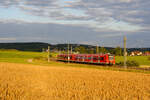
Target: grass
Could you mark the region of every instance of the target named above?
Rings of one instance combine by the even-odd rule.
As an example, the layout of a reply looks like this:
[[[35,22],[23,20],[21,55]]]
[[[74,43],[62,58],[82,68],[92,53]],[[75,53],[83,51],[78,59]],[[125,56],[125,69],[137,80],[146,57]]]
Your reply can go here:
[[[7,62],[22,63],[28,63],[29,58],[30,59],[37,58],[44,58],[48,55],[46,53],[36,52],[27,52],[21,51],[11,50],[9,51],[5,50],[7,51],[1,50],[0,51],[0,61],[3,62]]]
[[[138,62],[141,66],[144,65],[150,66],[150,60],[147,58],[150,56],[128,56],[127,59],[130,60],[134,60]],[[122,56],[116,56],[115,59],[116,59],[116,63],[120,62],[124,60],[124,57]]]
[[[0,62],[4,62],[19,63],[30,64],[39,65],[50,66],[48,67],[55,66],[59,67],[63,66],[70,67],[87,68],[101,69],[106,70],[124,71],[133,72],[150,73],[150,71],[146,71],[130,69],[126,69],[115,67],[104,66],[94,65],[78,64],[74,64],[72,63],[68,64],[61,62],[50,61],[49,64],[46,59],[42,59],[47,57],[47,53],[37,52],[27,52],[12,50],[0,50]],[[136,60],[141,63],[139,64],[147,65],[149,66],[150,65],[150,61],[148,61],[147,57],[141,56],[136,56],[134,57],[128,57],[128,59],[132,60]],[[119,57],[117,56],[116,58],[116,62],[123,61],[123,57]],[[55,56],[56,58],[56,56],[55,52],[54,55],[52,52],[52,56]],[[145,61],[142,60],[144,59]],[[33,61],[30,61],[31,60]]]
[[[28,58],[41,57],[46,57],[46,53],[36,52],[32,52],[18,51],[13,50],[15,51],[11,50],[13,51],[2,51],[4,50],[0,51],[0,57],[3,58]]]

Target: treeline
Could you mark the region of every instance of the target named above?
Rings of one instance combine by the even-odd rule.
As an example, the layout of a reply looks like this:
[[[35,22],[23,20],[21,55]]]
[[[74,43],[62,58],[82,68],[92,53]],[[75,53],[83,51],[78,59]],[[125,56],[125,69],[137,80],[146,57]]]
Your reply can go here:
[[[51,45],[47,43],[33,42],[28,42],[30,43],[0,43],[0,49],[14,49],[22,51],[30,51],[41,52],[42,50],[42,48],[46,48],[49,46],[47,45]]]
[[[118,47],[114,48],[102,47],[96,47],[96,46],[92,48],[86,48],[83,46],[79,46],[74,48],[74,52],[77,52],[81,54],[86,54],[84,53],[91,54],[104,53],[110,53],[115,55],[122,56],[123,55],[123,51],[122,48]]]
[[[54,45],[46,43],[36,42],[31,42],[27,43],[0,43],[0,49],[13,49],[23,51],[34,51],[39,52],[46,51],[48,46],[50,46],[50,50],[54,52],[58,52],[67,53],[68,49],[68,44],[56,44]],[[91,54],[96,53],[109,53],[117,55],[123,55],[123,48],[120,48],[119,46],[115,48],[109,47],[100,47],[99,45],[99,47],[91,45],[77,44],[69,44],[70,51],[77,53],[77,52],[82,54],[85,53]],[[129,53],[133,51],[137,51],[135,50],[144,52],[146,51],[150,51],[150,48],[127,48],[128,53]]]

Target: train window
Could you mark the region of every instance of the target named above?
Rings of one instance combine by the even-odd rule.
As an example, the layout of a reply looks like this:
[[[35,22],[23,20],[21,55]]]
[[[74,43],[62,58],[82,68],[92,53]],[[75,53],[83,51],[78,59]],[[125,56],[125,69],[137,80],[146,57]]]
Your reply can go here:
[[[88,58],[89,57],[85,57],[86,61]]]
[[[99,57],[99,60],[104,60],[104,57]]]
[[[88,57],[89,60],[91,60],[91,57]]]
[[[72,59],[72,56],[70,56],[70,59]]]
[[[81,59],[84,59],[84,57],[81,57]]]
[[[93,57],[93,60],[98,60],[98,57]]]
[[[78,59],[81,59],[80,55],[79,57],[78,55]]]
[[[109,60],[114,60],[114,57],[113,56],[109,56]]]
[[[85,59],[85,57],[81,57],[81,59]]]

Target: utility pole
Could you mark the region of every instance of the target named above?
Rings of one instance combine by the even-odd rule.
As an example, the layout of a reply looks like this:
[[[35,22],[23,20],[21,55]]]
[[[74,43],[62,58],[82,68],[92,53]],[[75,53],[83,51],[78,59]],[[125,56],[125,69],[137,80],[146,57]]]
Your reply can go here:
[[[127,63],[127,57],[126,44],[127,39],[124,35],[124,68],[127,68],[126,61]]]
[[[48,62],[50,62],[50,46],[48,46],[48,51],[47,49],[48,55],[47,54],[48,59]]]
[[[44,48],[42,48],[42,52],[45,52]]]
[[[70,59],[69,54],[69,42],[68,44],[68,64]]]
[[[96,49],[96,53],[99,54],[99,46],[97,44]]]
[[[61,54],[61,47],[59,50],[59,54]]]
[[[72,44],[71,46],[71,51],[70,49],[72,55]]]

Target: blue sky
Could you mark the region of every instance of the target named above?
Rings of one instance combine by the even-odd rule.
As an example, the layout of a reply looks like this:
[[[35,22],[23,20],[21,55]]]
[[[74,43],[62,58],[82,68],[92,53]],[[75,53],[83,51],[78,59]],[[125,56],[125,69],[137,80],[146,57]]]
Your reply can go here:
[[[117,46],[123,46],[123,36],[127,36],[128,40],[128,47],[150,47],[150,18],[149,20],[150,14],[150,1],[148,0],[0,0],[0,42],[36,42],[59,43],[68,43],[66,42],[75,43],[90,44],[95,45],[116,47]]]

